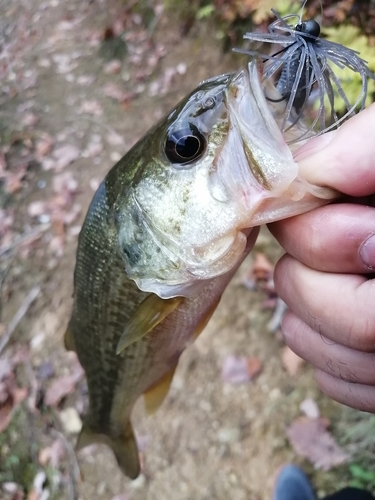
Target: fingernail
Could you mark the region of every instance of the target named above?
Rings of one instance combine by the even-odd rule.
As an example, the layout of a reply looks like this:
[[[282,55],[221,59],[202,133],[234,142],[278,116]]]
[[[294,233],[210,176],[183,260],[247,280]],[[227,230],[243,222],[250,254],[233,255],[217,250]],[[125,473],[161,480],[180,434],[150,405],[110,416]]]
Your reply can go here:
[[[375,267],[375,235],[372,235],[367,239],[363,242],[359,250],[359,254],[362,261],[366,267],[370,269],[374,269]]]
[[[313,138],[309,140],[300,148],[295,152],[294,157],[295,161],[299,162],[305,158],[311,156],[315,153],[319,152],[327,146],[333,139],[336,135],[337,131],[335,130]]]

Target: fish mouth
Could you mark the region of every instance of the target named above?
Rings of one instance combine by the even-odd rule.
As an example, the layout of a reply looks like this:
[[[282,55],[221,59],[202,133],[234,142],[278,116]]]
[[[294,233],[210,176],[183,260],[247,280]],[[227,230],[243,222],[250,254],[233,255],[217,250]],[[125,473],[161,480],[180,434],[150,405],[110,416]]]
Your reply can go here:
[[[327,193],[325,188],[319,188],[310,184],[300,175],[298,164],[294,160],[293,155],[280,128],[285,112],[285,105],[277,106],[267,100],[266,95],[275,96],[276,89],[271,82],[262,80],[262,62],[254,60],[249,63],[247,68],[241,70],[234,75],[228,85],[226,93],[226,102],[230,119],[230,128],[226,143],[220,153],[222,159],[218,159],[216,177],[212,179],[212,184],[216,186],[211,191],[225,191],[227,199],[236,200],[238,211],[237,231],[303,213],[324,203],[323,199],[332,199],[332,192]],[[227,158],[232,159],[228,164]],[[296,132],[291,129],[292,134]]]
[[[278,126],[275,114],[265,96],[265,91],[261,76],[262,64],[254,59],[246,68],[234,75],[227,92],[227,100],[229,111],[234,127],[239,131],[246,160],[252,175],[258,184],[272,195],[277,195],[285,191],[298,176],[298,164],[293,160],[293,156]]]

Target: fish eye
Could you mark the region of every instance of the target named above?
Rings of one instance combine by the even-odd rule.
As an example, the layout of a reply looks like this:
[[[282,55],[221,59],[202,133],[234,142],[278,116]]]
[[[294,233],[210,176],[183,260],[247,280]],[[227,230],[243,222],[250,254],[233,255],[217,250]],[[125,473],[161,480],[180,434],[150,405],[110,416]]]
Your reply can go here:
[[[172,163],[185,164],[191,162],[201,156],[205,149],[206,145],[206,139],[196,126],[190,123],[187,123],[177,129],[172,129],[168,131],[168,133],[164,148],[166,156]]]

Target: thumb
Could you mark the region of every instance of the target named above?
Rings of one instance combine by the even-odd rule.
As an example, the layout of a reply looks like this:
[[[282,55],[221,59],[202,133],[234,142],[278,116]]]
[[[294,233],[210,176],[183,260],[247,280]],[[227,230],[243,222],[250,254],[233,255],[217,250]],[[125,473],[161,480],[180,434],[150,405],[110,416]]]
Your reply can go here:
[[[305,180],[314,185],[331,188],[347,195],[357,197],[370,195],[375,193],[375,103],[349,120],[337,130],[319,136],[310,140],[295,152],[294,158],[299,164],[301,174]]]

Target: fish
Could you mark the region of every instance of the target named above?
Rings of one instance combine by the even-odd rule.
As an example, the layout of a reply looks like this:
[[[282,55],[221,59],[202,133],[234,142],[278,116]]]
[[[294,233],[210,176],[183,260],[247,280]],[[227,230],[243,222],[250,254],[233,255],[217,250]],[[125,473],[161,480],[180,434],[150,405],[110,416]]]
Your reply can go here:
[[[93,443],[103,443],[111,448],[123,473],[133,480],[140,474],[140,466],[136,439],[131,421],[132,407],[143,394],[147,413],[151,414],[159,408],[166,396],[181,354],[202,332],[215,310],[227,285],[251,249],[255,239],[254,227],[305,212],[328,202],[338,195],[328,188],[314,186],[301,176],[288,143],[301,134],[302,122],[293,125],[283,134],[280,129],[284,119],[286,105],[273,83],[264,79],[262,59],[255,58],[238,71],[211,78],[201,83],[156,125],[110,170],[94,195],[79,236],[74,279],[74,303],[71,317],[65,336],[65,347],[76,352],[87,377],[89,406],[77,443],[77,450]],[[275,96],[273,103],[264,96]]]

